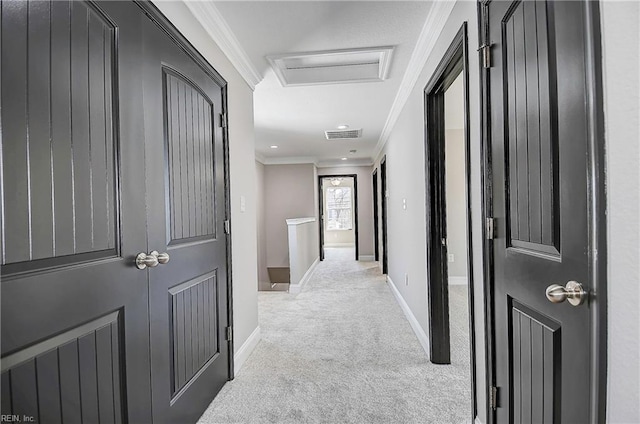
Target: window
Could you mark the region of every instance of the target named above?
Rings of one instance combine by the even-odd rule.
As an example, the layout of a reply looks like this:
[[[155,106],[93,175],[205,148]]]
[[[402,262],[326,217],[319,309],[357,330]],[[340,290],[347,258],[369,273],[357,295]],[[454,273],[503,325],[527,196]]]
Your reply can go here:
[[[328,187],[326,194],[327,211],[326,228],[328,230],[352,230],[352,212],[351,189],[350,187]]]

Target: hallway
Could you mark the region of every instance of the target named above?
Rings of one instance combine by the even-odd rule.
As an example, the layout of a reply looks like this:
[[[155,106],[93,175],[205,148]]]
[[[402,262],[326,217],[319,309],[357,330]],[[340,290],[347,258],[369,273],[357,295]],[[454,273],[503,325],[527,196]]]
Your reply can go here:
[[[452,366],[434,365],[430,363],[379,270],[375,262],[357,262],[353,260],[352,249],[330,248],[308,283],[298,295],[274,292],[259,292],[259,309],[262,340],[236,377],[224,387],[200,419],[200,423],[255,423],[278,422],[300,423],[337,422],[362,423],[456,423],[469,422],[470,411],[468,341],[461,335],[468,324],[467,316],[452,316]],[[467,298],[453,294],[450,298],[464,302]]]

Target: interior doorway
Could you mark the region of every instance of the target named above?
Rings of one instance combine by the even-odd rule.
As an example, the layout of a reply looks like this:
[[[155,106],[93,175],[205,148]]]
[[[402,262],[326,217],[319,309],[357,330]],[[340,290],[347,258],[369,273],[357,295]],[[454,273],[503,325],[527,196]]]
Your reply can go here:
[[[426,138],[425,142],[427,202],[427,234],[430,358],[432,363],[461,365],[468,368],[472,418],[476,415],[475,394],[475,370],[472,260],[470,190],[470,156],[467,45],[466,23],[457,34],[425,89],[425,108]]]
[[[372,174],[373,196],[373,208],[374,230],[374,259],[376,262],[379,261],[379,224],[378,201],[378,171],[379,170],[375,169]]]
[[[326,175],[318,177],[319,199],[319,222],[320,260],[325,260],[325,248],[351,249],[357,261],[359,256],[358,237],[357,175],[353,174],[346,175]]]

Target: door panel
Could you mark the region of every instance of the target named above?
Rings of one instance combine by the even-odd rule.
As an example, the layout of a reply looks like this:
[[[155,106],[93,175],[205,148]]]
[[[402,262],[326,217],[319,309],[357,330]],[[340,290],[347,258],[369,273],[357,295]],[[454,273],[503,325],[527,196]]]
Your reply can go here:
[[[544,423],[557,421],[559,417],[559,390],[555,390],[559,383],[556,379],[560,377],[560,326],[555,322],[514,301],[511,306],[511,317],[513,325],[512,347],[513,359],[513,385],[514,389],[513,410],[514,422],[521,422]]]
[[[12,172],[4,174],[5,189],[3,194],[4,218],[2,265],[12,265],[5,270],[32,270],[39,267],[115,255],[118,247],[116,238],[118,218],[116,204],[113,124],[114,120],[113,90],[116,74],[113,66],[115,50],[115,28],[99,10],[85,3],[49,2],[4,2],[3,39],[12,41],[3,44],[3,94],[12,107],[3,108],[3,137],[8,141],[3,152],[4,161],[12,166]]]
[[[219,353],[217,324],[218,320],[216,305],[218,301],[217,297],[218,285],[216,272],[213,272],[171,288],[169,292],[171,297],[171,319],[172,325],[171,344],[173,348],[173,360],[171,366],[174,371],[172,378],[172,391],[174,395],[190,381],[194,376],[215,354]]]
[[[169,205],[169,245],[210,238],[215,240],[216,236],[214,199],[215,191],[213,174],[215,166],[215,158],[211,143],[206,142],[212,138],[214,106],[209,99],[187,80],[166,67],[163,71],[164,77],[165,112],[164,121],[167,129]]]
[[[224,221],[226,217],[224,143],[221,123],[223,81],[217,81],[151,21],[144,24],[145,66],[144,70],[145,110],[145,128],[147,144],[148,192],[148,229],[149,249],[170,253],[170,262],[151,269],[149,290],[150,302],[153,409],[154,422],[195,422],[204,411],[214,396],[229,378],[229,345],[224,330],[228,326],[227,303],[227,236],[224,230]]]
[[[589,114],[587,110],[585,54],[587,34],[584,3],[575,1],[559,2],[493,1],[488,5],[490,39],[493,44],[490,77],[491,124],[493,177],[493,213],[496,220],[497,234],[493,244],[496,382],[500,390],[497,422],[590,422],[591,361],[591,302],[573,307],[568,302],[553,304],[546,298],[545,289],[553,283],[563,285],[572,280],[580,282],[586,291],[590,290],[588,206],[590,191],[587,176]]]
[[[25,414],[42,423],[48,420],[70,422],[124,421],[145,422],[150,420],[147,274],[132,266],[134,255],[146,246],[144,197],[135,192],[136,183],[144,179],[141,121],[142,99],[139,72],[141,14],[133,3],[52,2],[1,2],[1,19],[2,192],[2,413]]]
[[[558,144],[556,102],[555,65],[553,28],[549,27],[548,10],[542,2],[520,2],[512,8],[502,23],[505,67],[505,89],[503,95],[508,115],[505,125],[509,155],[505,158],[508,175],[509,204],[508,225],[510,245],[531,251],[559,255],[558,203],[555,196],[559,191],[557,176]]]
[[[40,422],[59,421],[61,417],[63,422],[121,422],[125,412],[122,408],[125,401],[120,383],[123,379],[120,349],[122,337],[120,328],[122,316],[119,312],[114,312],[91,322],[31,346],[27,349],[3,358],[3,368],[9,369],[1,375],[6,384],[3,388],[3,397],[6,396],[7,408],[3,413],[33,416],[36,411],[40,414]]]

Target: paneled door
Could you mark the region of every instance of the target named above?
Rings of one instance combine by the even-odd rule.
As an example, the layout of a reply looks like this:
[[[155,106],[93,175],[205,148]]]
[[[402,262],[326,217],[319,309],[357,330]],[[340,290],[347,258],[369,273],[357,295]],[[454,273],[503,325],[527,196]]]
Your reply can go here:
[[[590,220],[590,203],[596,189],[589,178],[590,143],[592,119],[588,106],[592,100],[589,89],[592,85],[589,55],[590,42],[594,42],[588,5],[580,1],[491,1],[488,6],[491,48],[490,89],[490,110],[493,177],[493,210],[496,228],[493,255],[494,266],[495,370],[498,390],[497,423],[586,423],[599,418],[593,416],[592,389],[595,383],[593,339],[595,332],[592,316],[597,299],[593,294],[594,241],[589,236],[595,225]]]
[[[142,15],[135,4],[106,2],[99,4],[77,1],[1,1],[1,10],[1,166],[0,171],[2,289],[2,414],[12,421],[47,423],[149,422],[151,418],[147,273],[134,267],[135,254],[146,248],[144,173],[142,90],[138,80]]]
[[[225,188],[225,150],[222,123],[224,81],[207,65],[199,61],[176,43],[171,37],[150,20],[143,25],[145,54],[144,58],[145,126],[147,173],[148,230],[149,248],[168,255],[169,262],[150,269],[149,297],[150,305],[153,410],[154,423],[194,423],[229,378],[229,343],[225,333],[228,325],[227,254],[227,235],[224,228],[227,215],[227,198]]]

